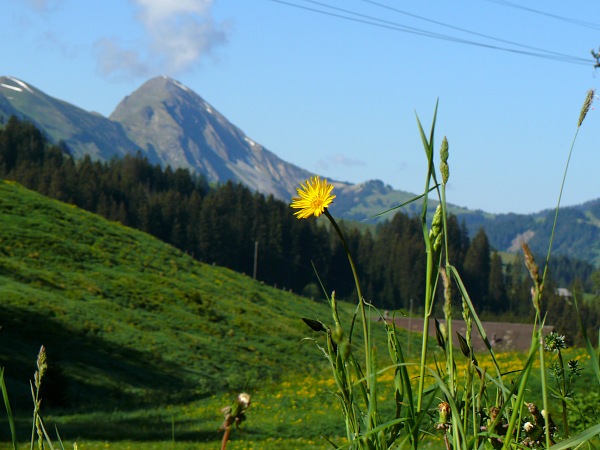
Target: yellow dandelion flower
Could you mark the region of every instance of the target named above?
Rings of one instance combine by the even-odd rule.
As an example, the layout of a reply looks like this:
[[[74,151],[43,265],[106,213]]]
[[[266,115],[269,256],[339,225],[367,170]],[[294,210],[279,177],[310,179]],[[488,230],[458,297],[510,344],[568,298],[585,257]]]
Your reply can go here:
[[[321,181],[319,176],[313,176],[297,189],[298,197],[292,198],[291,208],[300,210],[294,213],[298,219],[304,219],[313,215],[316,217],[320,216],[336,196],[331,194],[334,186],[328,183],[326,179]]]

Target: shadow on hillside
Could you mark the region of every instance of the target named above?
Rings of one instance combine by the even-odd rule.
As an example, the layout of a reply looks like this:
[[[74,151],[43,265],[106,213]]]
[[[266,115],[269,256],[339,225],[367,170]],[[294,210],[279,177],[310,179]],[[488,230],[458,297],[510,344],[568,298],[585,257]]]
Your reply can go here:
[[[163,418],[155,417],[123,418],[117,412],[113,418],[104,415],[102,419],[70,419],[63,424],[60,417],[46,420],[46,426],[51,437],[55,437],[54,428],[58,430],[62,439],[66,440],[117,441],[123,440],[144,442],[159,441],[172,441],[173,431],[171,419],[165,415]],[[200,424],[190,420],[185,421],[176,421],[175,426],[175,438],[176,442],[189,441],[195,442],[218,441],[222,438],[222,433],[218,431],[218,425],[213,431],[200,430]],[[31,430],[31,421],[24,418],[17,422],[17,434],[21,439],[29,437]]]
[[[195,387],[181,377],[186,369],[164,360],[160,353],[124,348],[91,332],[76,331],[45,315],[19,308],[0,306],[0,366],[4,367],[4,374],[12,407],[19,414],[32,409],[31,389],[29,384],[36,370],[36,360],[41,344],[47,348],[48,370],[42,382],[42,407],[54,411],[58,409],[74,411],[111,411],[116,409],[126,411],[145,405],[173,404],[183,400],[189,400],[189,392]]]

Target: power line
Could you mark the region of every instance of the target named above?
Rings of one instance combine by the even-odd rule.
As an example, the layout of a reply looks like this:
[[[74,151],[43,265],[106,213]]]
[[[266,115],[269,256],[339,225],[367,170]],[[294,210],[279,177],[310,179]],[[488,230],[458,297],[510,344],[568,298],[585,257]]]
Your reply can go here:
[[[592,60],[528,46],[522,44],[512,43],[512,45],[516,45],[538,51],[529,51],[469,40],[453,36],[404,25],[397,22],[382,19],[354,11],[329,5],[313,0],[303,0],[306,2],[322,7],[329,8],[331,11],[316,8],[298,4],[283,0],[270,0],[270,1],[284,5],[344,20],[373,26],[386,29],[452,42],[479,47],[551,60],[580,65],[589,65],[593,63]],[[491,39],[499,39],[497,38],[487,37]]]
[[[370,4],[401,14],[431,23],[462,32],[476,36],[481,37],[495,41],[545,53],[559,56],[567,58],[574,58],[573,56],[554,51],[531,46],[481,33],[472,31],[467,29],[455,26],[404,11],[394,7],[372,0],[359,0],[369,4]],[[587,63],[590,61],[581,59]]]
[[[600,30],[600,24],[577,19],[573,19],[549,13],[521,5],[505,0],[486,0],[486,1],[509,7],[526,11],[536,14],[541,15],[555,19],[561,21],[573,24],[579,26],[593,29]]]

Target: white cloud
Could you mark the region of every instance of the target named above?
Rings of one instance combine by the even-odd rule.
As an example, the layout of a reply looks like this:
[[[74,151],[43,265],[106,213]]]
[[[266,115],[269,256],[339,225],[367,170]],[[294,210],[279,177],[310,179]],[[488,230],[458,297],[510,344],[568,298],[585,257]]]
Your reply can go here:
[[[317,163],[317,168],[321,170],[326,170],[333,166],[334,167],[342,167],[346,168],[353,167],[362,167],[367,166],[367,163],[364,161],[346,156],[342,154],[336,154],[320,160]]]
[[[140,59],[140,54],[136,51],[124,49],[118,42],[116,38],[102,38],[95,43],[94,48],[94,52],[97,58],[97,68],[103,75],[111,77],[118,80],[132,77],[136,78],[141,77],[146,77],[149,73],[149,68],[147,64]]]
[[[113,78],[136,78],[158,73],[166,73],[173,75],[189,70],[198,64],[217,47],[227,42],[226,27],[216,23],[211,14],[213,0],[129,0],[140,9],[136,17],[144,29],[145,38],[141,47],[133,49],[124,47],[116,37],[104,38],[97,41],[94,49],[97,59],[97,68],[103,75]]]
[[[146,24],[160,23],[161,21],[180,14],[196,14],[200,16],[208,16],[214,0],[172,0],[168,1],[162,0],[132,0],[141,7],[140,15],[142,22]]]

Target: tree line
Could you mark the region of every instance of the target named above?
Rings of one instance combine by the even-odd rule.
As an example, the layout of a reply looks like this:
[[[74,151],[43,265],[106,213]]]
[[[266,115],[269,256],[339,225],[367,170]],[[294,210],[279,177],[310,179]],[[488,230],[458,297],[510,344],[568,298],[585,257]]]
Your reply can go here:
[[[33,124],[11,117],[0,131],[0,176],[20,183],[43,194],[148,233],[188,253],[201,262],[224,266],[251,276],[256,271],[257,280],[315,298],[323,298],[320,282],[328,292],[335,290],[338,298],[352,299],[356,292],[346,255],[335,233],[324,220],[299,220],[294,217],[288,203],[251,191],[242,185],[229,182],[212,188],[203,177],[191,174],[188,170],[153,165],[142,155],[130,155],[106,162],[92,161],[89,156],[74,161],[63,142],[53,146]],[[357,266],[363,289],[371,302],[381,309],[408,309],[412,302],[417,309],[424,292],[425,252],[420,218],[398,212],[389,220],[364,230],[350,222],[340,221]],[[485,314],[525,319],[532,313],[530,288],[531,284],[520,255],[506,265],[498,252],[491,248],[483,228],[471,240],[464,224],[460,224],[454,215],[448,219],[449,257],[462,275],[475,306]],[[569,286],[573,284],[588,292],[595,288],[594,279],[600,280],[597,269],[587,263],[560,256],[551,270],[554,285]]]

